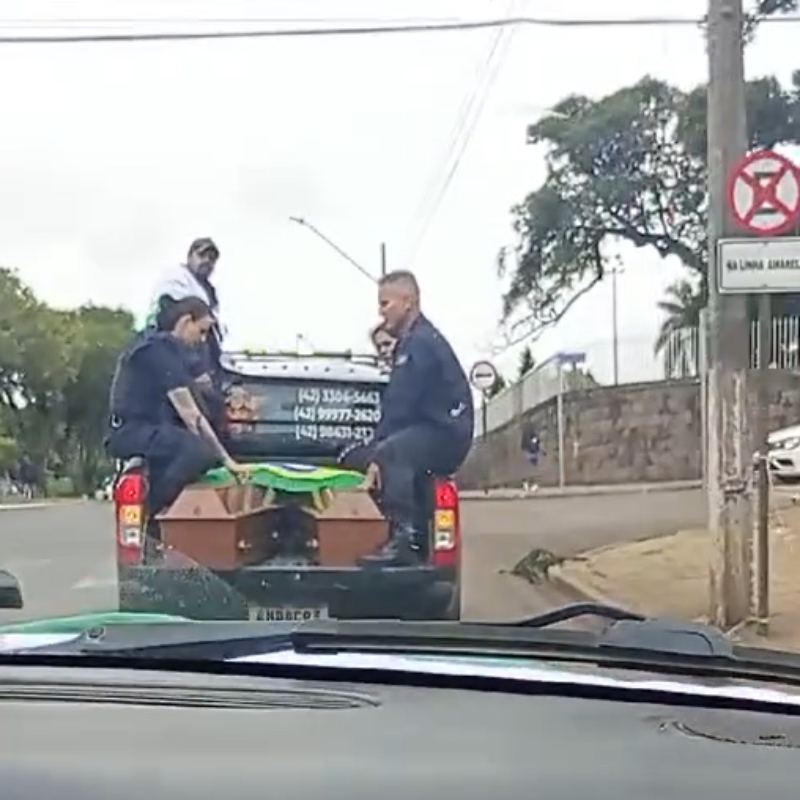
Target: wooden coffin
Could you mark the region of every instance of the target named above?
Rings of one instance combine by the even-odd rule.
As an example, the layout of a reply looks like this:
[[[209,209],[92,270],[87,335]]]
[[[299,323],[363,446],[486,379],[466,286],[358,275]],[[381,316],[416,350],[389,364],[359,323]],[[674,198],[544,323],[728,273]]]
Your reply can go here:
[[[335,492],[331,503],[322,513],[315,513],[317,520],[317,558],[320,565],[330,567],[348,567],[357,564],[359,559],[376,551],[387,541],[389,529],[387,521],[383,517],[367,492],[360,489]]]
[[[158,517],[161,529],[161,538],[167,560],[177,566],[182,558],[211,569],[224,570],[261,562],[269,557],[272,543],[266,532],[271,506],[263,490],[251,485],[232,484],[224,487],[213,487],[198,485],[187,487],[171,507]]]

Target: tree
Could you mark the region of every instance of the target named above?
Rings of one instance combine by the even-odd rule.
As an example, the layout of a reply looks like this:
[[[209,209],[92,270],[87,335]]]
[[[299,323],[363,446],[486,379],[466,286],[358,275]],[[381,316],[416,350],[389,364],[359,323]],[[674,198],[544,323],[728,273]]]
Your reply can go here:
[[[0,268],[0,404],[3,408],[4,427],[25,453],[37,463],[42,462],[51,443],[58,437],[63,386],[75,373],[72,351],[75,332],[61,314],[41,303],[12,269]]]
[[[12,438],[5,436],[0,436],[0,476],[7,474],[11,470],[15,463],[18,455],[18,447],[16,441]]]
[[[699,343],[697,338],[701,312],[706,300],[692,281],[683,278],[667,287],[664,299],[658,302],[657,306],[664,316],[654,347],[655,353],[664,353],[664,377],[668,379],[690,377],[698,374],[699,362]]]
[[[102,445],[106,417],[109,385],[117,357],[133,332],[133,320],[127,311],[95,307],[67,311],[51,308],[39,300],[13,270],[0,268],[0,472],[6,462],[28,461],[37,475],[44,475],[47,466],[58,460],[70,474],[76,486],[85,491],[94,487],[93,482],[107,467]]]
[[[14,271],[0,267],[0,403],[16,410],[23,405],[46,404],[48,398],[71,374],[69,351],[72,336],[57,313],[40,302]]]
[[[74,484],[82,494],[94,490],[108,468],[103,446],[107,416],[109,389],[119,355],[134,333],[134,319],[127,310],[85,306],[74,312],[69,312],[78,335],[74,344],[75,375],[64,385],[64,414],[66,454]]]
[[[564,371],[564,391],[573,391],[589,389],[600,386],[600,383],[596,380],[591,372],[584,366],[576,365],[571,369]]]
[[[707,255],[706,216],[706,86],[685,92],[649,77],[599,100],[573,95],[562,100],[550,115],[529,127],[529,139],[546,147],[547,175],[543,185],[512,210],[516,244],[500,253],[499,274],[509,282],[503,300],[503,318],[513,339],[532,336],[560,319],[575,300],[604,278],[610,247],[623,241],[653,250],[664,258],[676,257],[689,269],[701,305],[705,303]],[[751,148],[800,142],[800,70],[786,89],[772,76],[752,81],[747,84],[747,108]],[[764,1],[760,7],[774,13],[787,9],[786,3]]]
[[[798,11],[798,0],[758,0],[750,12],[746,13],[745,30],[745,34],[747,41],[751,40],[757,26],[762,21],[767,17],[779,14],[786,14]]]
[[[535,362],[530,347],[526,346],[521,353],[518,370],[518,379],[520,380],[535,368]]]
[[[487,390],[487,395],[489,398],[493,398],[507,388],[507,384],[505,378],[499,373],[497,373],[495,380],[491,387]]]

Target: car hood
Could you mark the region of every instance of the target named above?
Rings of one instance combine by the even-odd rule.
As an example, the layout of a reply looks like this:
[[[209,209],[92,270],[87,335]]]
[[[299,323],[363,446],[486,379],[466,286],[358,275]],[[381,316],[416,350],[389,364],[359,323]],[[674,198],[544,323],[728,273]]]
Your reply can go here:
[[[481,657],[444,657],[413,655],[346,653],[318,654],[300,654],[288,649],[231,660],[246,663],[289,664],[391,670],[416,673],[498,677],[515,681],[571,685],[580,684],[632,690],[656,690],[675,694],[755,700],[800,706],[800,694],[768,688],[736,684],[711,686],[686,680],[609,677],[601,670],[596,673],[571,670],[558,665],[537,660]],[[112,613],[39,621],[0,628],[0,654],[34,652],[38,649],[67,643],[78,638],[83,630],[98,625],[145,622],[144,615]],[[153,615],[148,618],[155,622],[187,622],[182,618]]]
[[[772,445],[790,438],[800,438],[800,425],[794,425],[771,432],[768,437],[769,444]]]

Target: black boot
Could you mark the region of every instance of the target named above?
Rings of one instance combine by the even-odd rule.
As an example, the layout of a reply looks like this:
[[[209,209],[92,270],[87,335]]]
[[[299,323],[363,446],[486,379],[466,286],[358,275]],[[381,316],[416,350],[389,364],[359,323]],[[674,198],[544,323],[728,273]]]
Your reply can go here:
[[[417,533],[411,524],[400,523],[392,526],[390,537],[386,544],[376,553],[366,556],[360,560],[362,566],[391,567],[414,566],[420,562],[420,550]]]

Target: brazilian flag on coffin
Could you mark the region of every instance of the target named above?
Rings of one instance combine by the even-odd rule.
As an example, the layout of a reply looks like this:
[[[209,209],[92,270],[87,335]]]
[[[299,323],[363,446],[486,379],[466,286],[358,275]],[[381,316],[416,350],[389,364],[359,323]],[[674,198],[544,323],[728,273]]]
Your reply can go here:
[[[250,482],[263,489],[291,493],[316,493],[326,490],[345,490],[358,487],[364,481],[364,476],[358,472],[336,468],[286,463],[263,463],[253,465]],[[219,468],[208,471],[202,480],[203,483],[215,485],[226,484],[232,480],[232,474],[225,468]]]

